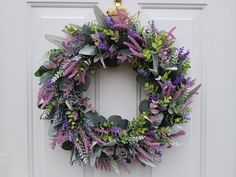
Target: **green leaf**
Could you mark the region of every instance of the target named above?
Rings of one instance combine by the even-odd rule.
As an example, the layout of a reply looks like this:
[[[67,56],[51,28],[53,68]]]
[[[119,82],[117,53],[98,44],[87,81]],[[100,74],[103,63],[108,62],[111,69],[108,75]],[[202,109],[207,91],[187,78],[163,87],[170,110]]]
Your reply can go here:
[[[116,143],[116,141],[112,141],[107,143],[106,143],[100,146],[114,146]],[[104,153],[106,153],[105,151]]]
[[[154,120],[155,125],[159,126],[161,124],[164,117],[164,114],[162,113],[158,113],[160,114],[156,115],[156,120]]]
[[[156,55],[152,57],[153,67],[153,69],[149,69],[154,75],[155,76],[159,75],[158,74],[158,69],[159,65],[158,58]]]
[[[44,73],[48,71],[48,69],[44,66],[43,65],[41,66],[40,67],[35,73],[36,78],[37,77],[41,77]]]
[[[108,120],[112,122],[117,122],[122,120],[122,117],[117,115],[114,115],[110,116]]]
[[[151,70],[151,72],[155,77],[158,76],[158,72],[157,71],[153,69],[149,69],[150,72]]]
[[[53,35],[46,34],[45,37],[48,41],[54,44],[60,48],[64,48],[63,44],[65,39],[61,37]]]
[[[79,52],[79,54],[84,55],[91,56],[95,56],[97,53],[96,47],[92,45],[85,45]]]
[[[106,66],[104,62],[104,55],[96,55],[94,58],[94,63],[98,62],[99,61],[100,61],[105,69],[106,69]]]
[[[44,83],[53,77],[53,74],[50,72],[45,72],[40,78],[40,83]]]
[[[91,34],[91,32],[88,26],[86,24],[82,26],[82,33],[88,36],[92,35]]]
[[[57,129],[56,129],[50,124],[48,131],[48,135],[51,137],[54,137],[57,133]]]
[[[65,141],[62,145],[62,147],[61,145],[62,149],[67,150],[72,150],[73,148],[73,143],[69,141]]]
[[[87,76],[85,76],[85,83],[83,83],[79,84],[78,89],[79,87],[79,90],[83,92],[87,91],[88,87],[89,88],[91,81],[89,77]]]
[[[116,30],[115,29],[114,34],[111,38],[111,40],[113,40],[117,43],[119,39],[119,35],[120,37],[119,32],[120,31]]]
[[[96,63],[100,60],[102,60],[100,59],[104,57],[100,55],[97,55],[95,56],[93,61],[95,62],[93,63]]]
[[[127,56],[132,55],[131,51],[128,49],[122,49],[118,51],[119,54],[123,56]]]
[[[174,67],[165,68],[165,70],[174,71],[178,70],[178,68],[174,66]]]
[[[104,26],[105,22],[105,20],[107,17],[99,7],[95,5],[93,8],[95,16],[96,16],[97,23],[102,26]]]
[[[112,126],[114,127],[118,127],[122,129],[126,129],[128,125],[129,121],[126,119],[122,119],[121,116],[115,115],[113,115],[107,119],[113,123]]]
[[[98,118],[99,119],[99,123],[101,123],[101,124],[105,122],[106,120],[106,118],[105,117],[100,115]]]
[[[178,124],[176,124],[172,126],[171,129],[170,135],[173,135],[183,130],[183,129],[182,125]]]
[[[141,162],[146,165],[153,167],[155,167],[157,166],[150,161],[143,157],[139,155],[137,157],[140,161]]]
[[[142,100],[140,103],[139,108],[140,113],[146,112],[150,112],[150,105],[149,107],[150,102],[149,101],[145,99],[146,100]]]
[[[62,78],[63,79],[60,79],[58,84],[58,88],[60,91],[64,91],[69,88],[66,87],[69,85],[70,85],[71,81],[71,79],[66,78]]]
[[[90,122],[94,125],[92,126],[96,126],[100,121],[98,113],[95,111],[94,112],[90,111],[86,113],[85,114],[85,118]]]
[[[76,36],[78,33],[80,26],[73,24],[69,24],[65,26],[65,28],[72,36]]]
[[[193,96],[193,94],[194,94],[198,91],[201,86],[201,84],[198,85],[198,86],[191,90],[188,94],[187,99]]]
[[[126,119],[121,120],[123,121],[118,122],[114,125],[116,125],[116,127],[118,127],[124,130],[125,129],[128,127],[129,121]]]

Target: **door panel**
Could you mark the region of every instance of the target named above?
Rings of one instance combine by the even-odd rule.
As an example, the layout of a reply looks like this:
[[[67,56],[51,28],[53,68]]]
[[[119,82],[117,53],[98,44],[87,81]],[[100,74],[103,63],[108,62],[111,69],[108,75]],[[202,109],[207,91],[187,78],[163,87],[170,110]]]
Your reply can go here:
[[[190,49],[191,53],[191,60],[192,66],[190,74],[195,78],[201,83],[205,82],[201,79],[205,76],[204,75],[202,67],[203,63],[202,57],[198,54],[202,53],[201,46],[201,39],[202,37],[200,31],[201,31],[202,17],[202,10],[204,10],[205,5],[199,3],[197,7],[188,5],[180,5],[168,4],[164,5],[156,4],[140,3],[141,9],[141,13],[140,17],[143,24],[148,20],[154,19],[154,21],[159,30],[163,29],[167,31],[172,29],[173,27],[177,27],[174,33],[177,37],[176,42],[176,46],[179,47],[185,46],[185,49]],[[164,154],[162,163],[158,164],[157,168],[152,168],[152,176],[154,177],[158,174],[163,177],[175,176],[177,172],[177,175],[186,177],[189,176],[195,177],[200,176],[201,172],[201,159],[204,158],[201,152],[201,146],[204,146],[204,135],[201,134],[202,128],[205,124],[202,115],[203,111],[200,103],[203,96],[203,92],[202,91],[200,97],[195,97],[194,99],[193,110],[191,115],[192,119],[189,124],[185,125],[187,135],[176,140],[181,145],[176,148],[168,149]]]
[[[138,113],[138,107],[141,97],[145,97],[145,93],[141,95],[140,89],[137,85],[135,79],[135,73],[128,65],[124,65],[114,69],[100,70],[96,76],[91,76],[93,82],[87,94],[91,99],[95,108],[103,115],[107,117],[113,114],[117,114],[130,120]],[[140,19],[143,25],[147,25],[147,22],[153,19],[159,29],[169,30],[176,26],[177,46],[183,45],[192,52],[192,66],[191,75],[197,78],[202,84],[202,59],[198,54],[202,52],[199,40],[202,35],[197,31],[201,30],[201,13],[204,7],[199,5],[197,9],[193,9],[188,6],[178,6],[178,8],[167,6],[162,8],[157,4],[139,3],[138,5],[141,11],[140,15]],[[30,14],[30,29],[31,33],[30,38],[31,43],[30,47],[33,71],[43,62],[41,58],[43,52],[53,47],[55,47],[44,39],[44,34],[49,34],[64,35],[60,31],[65,24],[72,23],[81,25],[94,19],[92,8],[96,3],[78,3],[72,8],[68,6],[71,4],[58,4],[54,3],[50,4],[37,4],[31,3]],[[135,172],[136,176],[145,174],[149,174],[154,177],[157,173],[163,177],[173,176],[177,171],[181,177],[195,176],[199,176],[201,167],[200,167],[202,139],[201,134],[202,112],[200,104],[201,97],[195,98],[194,107],[192,115],[193,119],[186,127],[187,131],[187,136],[179,138],[176,142],[177,148],[167,149],[163,156],[163,162],[157,165],[156,169],[137,167],[130,169]],[[71,167],[68,163],[69,159],[69,153],[63,151],[59,148],[54,151],[51,150],[47,133],[48,122],[39,120],[40,112],[36,106],[33,109],[33,129],[34,151],[35,176],[42,177],[48,177],[53,175],[62,176],[68,175],[73,176],[84,173],[91,173],[92,169],[85,169],[75,166]],[[33,95],[36,95],[38,79],[33,77]],[[97,171],[91,176],[110,176],[104,172]],[[35,97],[33,97],[33,106],[36,105]],[[59,169],[55,173],[55,166]],[[182,145],[179,148],[178,142]]]

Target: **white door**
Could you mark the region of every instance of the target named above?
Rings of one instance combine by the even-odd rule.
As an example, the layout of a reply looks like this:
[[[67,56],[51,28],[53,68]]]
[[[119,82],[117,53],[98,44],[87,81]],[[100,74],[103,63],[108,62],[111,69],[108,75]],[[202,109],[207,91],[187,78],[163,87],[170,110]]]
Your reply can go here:
[[[172,148],[164,152],[162,162],[155,168],[135,166],[131,168],[132,174],[125,174],[124,176],[139,177],[143,176],[152,177],[156,176],[165,177],[236,177],[236,131],[235,127],[236,123],[235,109],[236,105],[235,79],[236,73],[235,43],[236,37],[236,0],[189,0],[188,2],[180,0],[159,1],[151,0],[123,0],[123,4],[132,15],[140,9],[140,19],[143,25],[147,25],[148,20],[154,19],[159,29],[169,30],[176,25],[177,29],[175,33],[178,46],[184,46],[190,49],[192,58],[192,68],[190,74],[203,84],[200,95],[194,98],[192,117],[191,122],[185,126],[187,135],[179,138],[180,147]],[[91,168],[69,165],[69,154],[59,148],[54,151],[50,149],[50,141],[47,134],[48,121],[39,120],[40,112],[36,106],[36,94],[38,87],[38,79],[33,77],[33,73],[42,62],[41,58],[44,52],[54,46],[44,39],[45,34],[63,35],[61,29],[68,23],[82,24],[94,19],[92,7],[97,4],[104,12],[115,3],[111,0],[74,1],[34,0],[30,1],[22,0],[1,0],[0,9],[0,59],[1,63],[0,80],[0,177],[74,177],[78,176],[89,177],[102,177],[114,175],[113,173],[98,171]],[[141,98],[145,96],[136,84],[134,73],[125,65],[114,70],[101,70],[93,81],[88,93],[92,99],[92,102],[100,113],[104,115],[118,114],[124,117],[134,117],[137,112],[137,106]],[[108,103],[110,99],[115,100],[112,107]]]

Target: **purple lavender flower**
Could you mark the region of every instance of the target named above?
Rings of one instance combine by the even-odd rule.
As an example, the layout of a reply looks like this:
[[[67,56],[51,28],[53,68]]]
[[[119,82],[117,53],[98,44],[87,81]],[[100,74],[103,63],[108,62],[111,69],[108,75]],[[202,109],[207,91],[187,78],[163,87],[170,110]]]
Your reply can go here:
[[[73,142],[73,141],[75,137],[74,135],[75,135],[73,131],[71,130],[69,130],[68,135],[69,141]]]
[[[103,43],[99,43],[98,46],[99,48],[103,50],[107,50],[108,48],[107,44]]]
[[[134,29],[130,29],[129,31],[129,35],[133,37],[135,37],[136,33],[137,34],[135,30]]]
[[[64,119],[62,126],[62,130],[67,130],[65,131],[69,130],[69,126],[67,120],[66,121],[66,116],[63,117]]]
[[[184,51],[184,47],[180,48],[179,47],[178,54],[178,58],[183,61],[187,59],[190,53],[188,49],[185,53]]]
[[[185,112],[183,116],[184,119],[189,120],[190,120],[190,114],[187,112]]]
[[[173,27],[168,33],[168,39],[170,40],[174,40],[175,39],[175,35],[174,37],[173,32],[176,28],[177,27]]]
[[[113,26],[115,22],[113,18],[111,17],[109,17],[105,19],[105,27],[112,29],[113,29]]]
[[[98,32],[98,34],[99,38],[104,39],[106,38],[106,35],[104,33],[100,32]]]
[[[85,39],[83,35],[79,33],[76,37],[76,39],[80,42],[84,42]]]
[[[154,101],[158,101],[159,97],[158,95],[152,95],[151,94],[150,99]]]
[[[154,20],[150,20],[152,21],[148,21],[149,27],[150,28],[154,31],[155,27],[155,23]]]
[[[37,105],[42,109],[46,107],[53,97],[54,95],[54,84],[53,86],[50,79],[49,81],[44,84],[40,89],[38,93],[38,96]]]
[[[141,77],[147,78],[149,76],[150,72],[149,70],[146,70],[142,68],[143,69],[140,69],[137,71],[138,75],[143,76]]]
[[[183,81],[183,77],[179,76],[177,76],[173,83],[176,87],[177,86]]]
[[[112,127],[111,132],[116,134],[120,134],[122,130],[121,128],[117,127]]]

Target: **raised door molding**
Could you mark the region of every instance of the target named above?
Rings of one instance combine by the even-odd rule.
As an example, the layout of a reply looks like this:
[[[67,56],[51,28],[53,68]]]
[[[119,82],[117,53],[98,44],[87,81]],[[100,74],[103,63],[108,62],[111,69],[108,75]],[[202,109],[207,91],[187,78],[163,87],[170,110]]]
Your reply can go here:
[[[74,1],[28,1],[28,17],[29,21],[28,28],[28,49],[29,53],[28,64],[28,117],[29,177],[74,176],[81,175],[85,177],[93,177],[108,176],[111,174],[104,174],[88,167],[84,168],[76,166],[70,168],[69,163],[69,154],[58,149],[54,151],[50,149],[47,131],[48,122],[39,120],[40,112],[36,106],[36,94],[38,87],[38,80],[33,77],[34,70],[44,61],[41,58],[44,51],[55,47],[44,39],[44,34],[48,34],[64,35],[60,31],[66,24],[71,23],[81,24],[94,19],[93,10],[93,6],[103,3],[102,1],[82,1],[78,2]],[[207,4],[201,3],[156,3],[140,2],[134,5],[141,9],[141,14],[140,18],[143,24],[152,19],[158,24],[161,29],[167,30],[174,26],[177,26],[176,34],[178,45],[183,45],[190,49],[192,53],[192,67],[191,74],[205,85],[206,72],[205,63],[203,59],[201,45],[202,34],[201,32],[203,23],[202,14]],[[168,170],[176,170],[174,166],[178,167],[178,161],[188,160],[183,163],[192,170],[186,170],[190,173],[182,173],[186,167],[179,168],[182,177],[204,177],[205,173],[205,113],[206,107],[205,100],[205,89],[202,88],[200,98],[195,98],[192,123],[187,125],[187,136],[180,138],[180,143],[181,141],[184,147],[169,150],[164,156],[163,163],[160,163],[156,169],[137,167],[132,168],[134,177],[142,176],[153,177],[159,174],[162,177],[171,177],[164,175],[168,175]],[[93,80],[89,92],[92,102],[98,109],[105,111],[101,106],[106,100],[100,98],[100,95],[104,89],[104,83],[108,81],[103,72],[100,72]],[[139,100],[145,97],[139,87],[129,85],[129,89],[135,89],[135,94],[131,97],[135,97],[133,102],[136,114]],[[49,169],[52,164],[54,169]],[[181,157],[184,153],[187,157]],[[174,173],[170,171],[169,175]],[[128,9],[132,7],[127,6]]]

